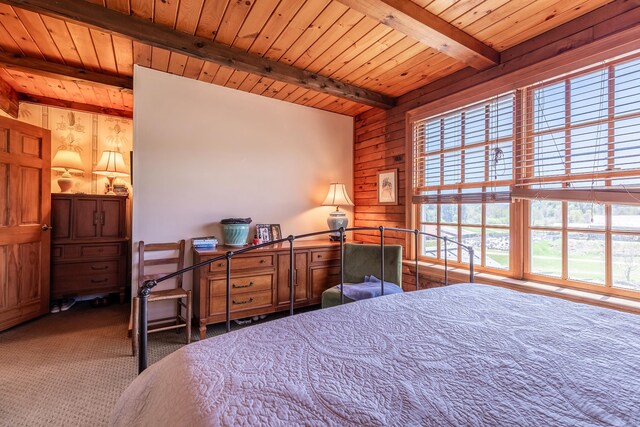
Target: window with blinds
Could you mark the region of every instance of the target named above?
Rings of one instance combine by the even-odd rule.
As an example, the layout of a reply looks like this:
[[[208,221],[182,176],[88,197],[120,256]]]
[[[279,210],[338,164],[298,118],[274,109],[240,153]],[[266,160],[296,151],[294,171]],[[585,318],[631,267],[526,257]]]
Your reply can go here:
[[[515,161],[515,171],[516,177],[514,195],[530,198],[537,196],[560,199],[572,194],[577,200],[615,201],[616,193],[627,193],[630,187],[637,187],[640,183],[640,90],[640,58],[612,63],[527,88],[525,94],[527,105],[525,116],[522,120],[525,131],[524,149],[518,151]],[[605,189],[611,191],[597,194],[592,192]]]
[[[508,189],[513,179],[514,115],[514,93],[508,93],[482,102],[422,120],[413,123],[414,152],[414,203],[445,204],[465,203],[502,202],[510,200],[510,193]]]

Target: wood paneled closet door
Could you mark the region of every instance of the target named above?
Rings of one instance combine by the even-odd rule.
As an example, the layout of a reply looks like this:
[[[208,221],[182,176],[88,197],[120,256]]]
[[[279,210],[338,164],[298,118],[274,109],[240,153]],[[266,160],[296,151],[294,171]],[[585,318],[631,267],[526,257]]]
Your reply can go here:
[[[50,248],[50,172],[51,152],[50,131],[13,120],[0,117],[0,331],[48,312],[49,304]]]

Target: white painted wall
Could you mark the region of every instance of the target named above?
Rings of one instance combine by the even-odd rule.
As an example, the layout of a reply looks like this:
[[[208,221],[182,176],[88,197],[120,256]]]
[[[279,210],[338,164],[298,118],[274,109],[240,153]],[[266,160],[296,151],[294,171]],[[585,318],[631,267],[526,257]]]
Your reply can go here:
[[[352,197],[353,118],[176,76],[136,66],[134,70],[134,86],[133,249],[133,284],[137,283],[137,244],[141,239],[148,243],[171,241],[212,234],[223,240],[219,220],[230,217],[252,217],[254,223],[281,223],[283,235],[296,234],[326,229],[326,218],[333,208],[320,206],[331,182],[344,182]],[[191,275],[186,275],[185,287],[191,289]],[[151,318],[158,317],[162,309],[149,312]],[[341,208],[347,211],[352,225],[351,208]],[[189,247],[187,265],[192,264]]]

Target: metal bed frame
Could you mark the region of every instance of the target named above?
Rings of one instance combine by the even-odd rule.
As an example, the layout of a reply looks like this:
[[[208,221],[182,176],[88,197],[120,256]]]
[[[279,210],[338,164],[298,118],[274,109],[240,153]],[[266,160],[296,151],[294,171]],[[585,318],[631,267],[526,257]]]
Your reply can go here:
[[[230,331],[231,320],[230,311],[230,282],[232,257],[258,249],[280,243],[289,242],[289,255],[290,259],[289,278],[290,289],[289,302],[289,314],[294,316],[294,286],[290,286],[294,281],[294,240],[323,235],[331,233],[339,233],[340,251],[340,264],[341,278],[340,285],[341,301],[344,305],[344,236],[346,232],[356,231],[380,231],[380,248],[381,258],[380,262],[381,294],[384,295],[384,249],[385,231],[409,233],[414,235],[417,250],[420,236],[426,236],[443,241],[444,247],[444,283],[448,285],[448,244],[452,243],[466,250],[469,254],[469,282],[474,283],[474,248],[451,239],[428,233],[416,229],[412,230],[401,228],[389,228],[381,227],[366,227],[342,228],[298,235],[290,235],[285,238],[239,249],[190,266],[156,279],[146,281],[138,291],[139,305],[139,319],[133,319],[139,321],[139,329],[138,373],[142,373],[148,367],[148,334],[147,330],[148,320],[148,298],[153,288],[163,281],[176,277],[185,273],[221,260],[226,260],[226,332]],[[419,290],[419,263],[417,255],[415,261],[415,267],[416,289]]]

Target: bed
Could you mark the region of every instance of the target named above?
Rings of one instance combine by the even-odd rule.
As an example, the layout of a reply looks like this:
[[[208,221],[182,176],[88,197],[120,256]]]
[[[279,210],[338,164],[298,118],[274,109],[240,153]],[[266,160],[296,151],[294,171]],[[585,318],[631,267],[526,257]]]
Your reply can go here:
[[[638,425],[640,421],[640,324],[636,315],[478,284],[460,284],[434,289],[387,296],[275,320],[188,345],[146,369],[123,393],[112,413],[112,426],[157,425],[253,425],[537,425]]]

